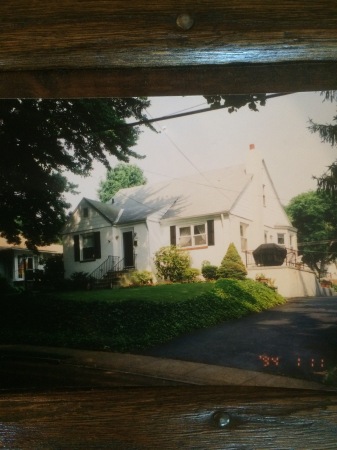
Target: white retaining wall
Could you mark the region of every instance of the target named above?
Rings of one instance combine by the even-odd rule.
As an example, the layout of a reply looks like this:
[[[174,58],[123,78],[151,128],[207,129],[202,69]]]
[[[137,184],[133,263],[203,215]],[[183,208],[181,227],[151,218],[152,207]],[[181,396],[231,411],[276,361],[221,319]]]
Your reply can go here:
[[[293,297],[321,296],[332,295],[332,291],[329,289],[321,287],[314,272],[306,269],[301,269],[285,266],[279,266],[265,267],[258,266],[260,267],[248,268],[248,278],[255,279],[256,275],[263,273],[267,278],[271,278],[273,280],[278,292],[283,296],[288,298]]]

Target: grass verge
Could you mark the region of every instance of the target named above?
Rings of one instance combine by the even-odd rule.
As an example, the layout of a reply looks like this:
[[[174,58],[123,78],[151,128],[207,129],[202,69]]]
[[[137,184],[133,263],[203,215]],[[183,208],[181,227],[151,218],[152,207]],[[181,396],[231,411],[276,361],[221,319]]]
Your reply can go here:
[[[183,284],[104,291],[78,292],[69,294],[8,296],[1,301],[0,332],[1,343],[19,343],[39,345],[128,352],[153,346],[168,341],[177,336],[194,330],[211,326],[227,320],[234,319],[284,303],[285,299],[264,285],[251,280],[238,281],[221,279],[214,283]]]

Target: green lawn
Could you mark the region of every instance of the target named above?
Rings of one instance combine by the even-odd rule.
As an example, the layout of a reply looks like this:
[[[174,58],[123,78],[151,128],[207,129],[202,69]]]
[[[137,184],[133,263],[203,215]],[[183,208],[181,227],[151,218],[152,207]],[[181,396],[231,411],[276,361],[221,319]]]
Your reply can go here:
[[[20,343],[47,346],[54,346],[125,352],[129,352],[150,347],[170,340],[177,336],[197,329],[209,327],[223,321],[236,319],[284,303],[285,299],[269,288],[252,280],[239,281],[228,279],[223,279],[213,283],[176,284],[131,288],[46,294],[28,293],[3,297],[0,302],[1,311],[0,318],[0,344]]]
[[[203,283],[190,283],[164,284],[152,286],[135,287],[85,291],[78,291],[58,293],[57,297],[64,300],[81,301],[99,301],[110,302],[135,300],[142,301],[166,301],[193,298],[201,294],[208,292],[214,287],[214,283],[208,282]]]

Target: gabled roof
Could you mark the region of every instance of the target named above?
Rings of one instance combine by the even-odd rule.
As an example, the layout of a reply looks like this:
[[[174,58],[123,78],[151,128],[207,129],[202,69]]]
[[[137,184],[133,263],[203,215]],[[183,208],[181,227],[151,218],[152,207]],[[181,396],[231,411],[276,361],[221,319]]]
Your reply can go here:
[[[244,165],[239,165],[234,167],[219,169],[186,177],[150,185],[146,185],[120,190],[115,196],[112,203],[102,203],[86,199],[94,207],[109,220],[117,224],[125,224],[149,219],[156,220],[175,219],[209,215],[229,212],[237,199],[251,180],[252,176],[246,173]]]
[[[82,198],[84,200],[95,209],[109,221],[109,222],[114,223],[118,217],[120,210],[112,204],[104,203],[86,198]]]
[[[20,244],[12,244],[8,243],[6,239],[2,237],[0,237],[0,250],[6,250],[10,249],[15,250],[22,250],[29,251],[26,246],[24,242],[25,242],[25,238],[21,236],[21,240]],[[38,252],[52,253],[56,253],[60,254],[64,251],[62,245],[58,244],[52,244],[50,245],[37,247]]]

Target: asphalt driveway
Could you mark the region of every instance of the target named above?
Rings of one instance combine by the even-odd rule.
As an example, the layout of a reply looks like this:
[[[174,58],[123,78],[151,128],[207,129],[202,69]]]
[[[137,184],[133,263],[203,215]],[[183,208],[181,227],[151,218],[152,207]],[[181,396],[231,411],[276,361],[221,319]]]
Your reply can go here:
[[[322,297],[320,298],[304,298],[292,299],[285,305],[240,319],[226,322],[208,329],[201,330],[177,338],[166,344],[139,353],[147,355],[250,370],[288,376],[314,381],[321,381],[329,368],[337,365],[337,297]]]

